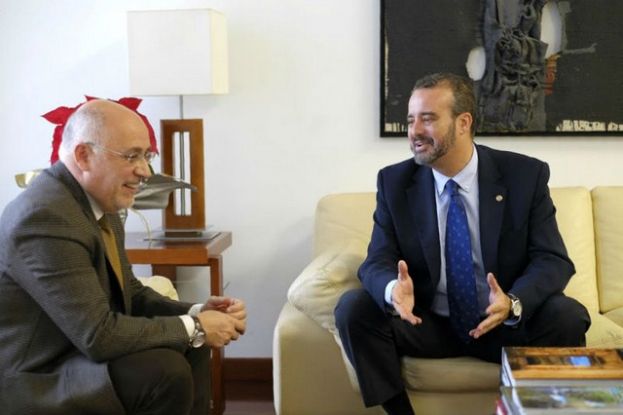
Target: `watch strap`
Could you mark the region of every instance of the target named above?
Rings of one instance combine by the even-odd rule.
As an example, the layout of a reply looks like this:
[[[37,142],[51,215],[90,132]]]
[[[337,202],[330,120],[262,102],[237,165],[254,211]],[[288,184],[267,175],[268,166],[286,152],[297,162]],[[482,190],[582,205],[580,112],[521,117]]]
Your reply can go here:
[[[522,318],[522,307],[521,302],[518,297],[511,293],[507,293],[507,296],[511,299],[511,304],[509,312],[509,318],[503,322],[508,326],[516,327]],[[516,310],[518,304],[519,311],[520,310],[518,314],[515,313],[515,308]]]

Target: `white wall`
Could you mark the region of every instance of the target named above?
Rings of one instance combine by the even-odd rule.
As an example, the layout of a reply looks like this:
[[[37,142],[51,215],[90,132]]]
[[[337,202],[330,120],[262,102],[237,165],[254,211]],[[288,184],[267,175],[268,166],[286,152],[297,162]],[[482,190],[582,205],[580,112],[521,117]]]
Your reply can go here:
[[[53,126],[38,116],[59,105],[77,105],[85,94],[117,99],[128,94],[127,51],[125,32],[125,11],[140,9],[210,7],[223,11],[229,19],[230,95],[185,98],[185,116],[204,117],[208,222],[216,228],[233,231],[234,243],[224,256],[226,293],[246,299],[250,314],[247,335],[226,350],[229,357],[270,357],[272,330],[290,283],[310,259],[312,222],[315,203],[322,195],[337,191],[374,191],[376,172],[381,166],[410,157],[406,139],[379,138],[379,2],[375,0],[187,0],[0,0],[0,189],[0,209],[20,192],[13,180],[13,174],[48,165]],[[530,138],[482,138],[477,141],[491,146],[527,153],[548,161],[552,171],[551,186],[623,185],[619,159],[623,151],[623,138]],[[146,98],[139,109],[158,127],[158,120],[178,116],[177,98]],[[194,269],[184,269],[179,287],[186,300],[201,300],[206,294],[207,275]],[[128,230],[141,230],[141,224],[136,217],[129,218]],[[153,212],[147,214],[152,224],[159,224],[160,214]]]

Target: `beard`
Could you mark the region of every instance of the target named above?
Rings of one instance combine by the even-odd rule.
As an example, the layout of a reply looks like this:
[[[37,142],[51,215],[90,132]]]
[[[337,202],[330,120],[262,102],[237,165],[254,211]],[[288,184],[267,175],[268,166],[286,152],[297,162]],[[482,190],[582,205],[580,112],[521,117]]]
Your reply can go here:
[[[431,146],[430,151],[419,153],[415,151],[414,144],[411,142],[411,149],[413,153],[416,164],[421,165],[429,166],[448,153],[449,149],[453,146],[456,140],[455,133],[454,123],[452,123],[448,130],[441,140],[436,140],[429,136],[416,136],[414,141],[420,141]]]

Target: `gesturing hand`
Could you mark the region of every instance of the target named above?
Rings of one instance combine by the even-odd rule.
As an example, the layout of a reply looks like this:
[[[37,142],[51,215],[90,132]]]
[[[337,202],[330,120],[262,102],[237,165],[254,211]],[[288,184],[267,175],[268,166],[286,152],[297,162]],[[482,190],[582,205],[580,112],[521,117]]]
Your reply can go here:
[[[487,317],[474,329],[469,332],[471,337],[478,338],[504,322],[508,318],[510,309],[510,299],[503,291],[498,284],[496,279],[493,273],[487,273],[487,281],[490,289],[489,300],[489,305],[486,310]]]
[[[414,307],[414,291],[413,282],[408,272],[408,268],[406,263],[403,259],[398,262],[398,275],[397,282],[393,287],[391,296],[393,306],[403,320],[407,321],[414,325],[421,323],[421,318],[414,315],[412,311]]]

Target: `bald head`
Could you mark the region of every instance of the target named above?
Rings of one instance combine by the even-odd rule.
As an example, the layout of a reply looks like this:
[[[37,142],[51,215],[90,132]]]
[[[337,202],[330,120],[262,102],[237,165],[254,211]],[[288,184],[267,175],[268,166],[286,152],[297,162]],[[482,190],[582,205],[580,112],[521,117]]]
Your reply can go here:
[[[78,108],[70,117],[64,128],[59,154],[60,159],[66,164],[71,161],[73,151],[78,144],[87,142],[91,142],[106,145],[111,139],[117,129],[128,126],[138,129],[147,129],[141,119],[135,112],[124,106],[112,101],[98,99],[89,101]]]
[[[103,211],[112,213],[131,206],[141,183],[151,175],[149,162],[145,155],[151,148],[148,129],[140,116],[130,109],[115,102],[103,100],[92,100],[82,105],[69,119],[64,130],[61,148],[59,154],[61,160],[82,188]]]

